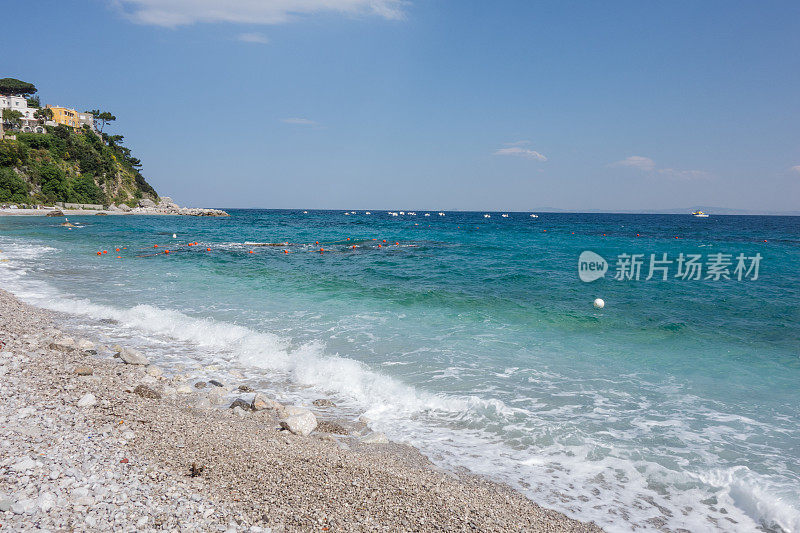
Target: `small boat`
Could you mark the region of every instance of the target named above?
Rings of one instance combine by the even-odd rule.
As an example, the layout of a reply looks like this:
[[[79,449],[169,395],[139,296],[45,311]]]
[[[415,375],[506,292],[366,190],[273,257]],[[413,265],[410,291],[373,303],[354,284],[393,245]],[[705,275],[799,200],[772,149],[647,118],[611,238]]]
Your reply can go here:
[[[508,214],[504,213],[501,216],[504,218],[508,218],[509,216]]]
[[[439,211],[438,216],[445,216],[445,213],[444,212],[440,212]]]
[[[530,214],[530,217],[533,218],[538,218],[538,215],[536,214]]]
[[[366,211],[365,214],[366,215],[371,215],[371,212],[370,211]]]
[[[307,211],[303,211],[303,214],[307,214],[309,212]]]
[[[708,214],[703,212],[704,211],[697,210],[699,211],[694,211],[692,214],[692,216],[700,218],[706,218],[710,216]]]
[[[483,217],[486,218],[491,218],[491,215],[489,214],[484,214]]]

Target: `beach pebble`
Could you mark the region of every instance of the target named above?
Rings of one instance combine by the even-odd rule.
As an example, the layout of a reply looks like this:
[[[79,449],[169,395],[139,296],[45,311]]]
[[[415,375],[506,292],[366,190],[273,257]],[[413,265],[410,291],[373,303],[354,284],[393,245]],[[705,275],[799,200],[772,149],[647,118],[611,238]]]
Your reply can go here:
[[[216,387],[209,390],[206,396],[211,405],[218,405],[224,402],[226,394],[227,393],[223,390]]]
[[[254,389],[246,385],[240,385],[237,390],[241,392],[250,393],[254,392]]]
[[[294,434],[306,436],[310,434],[318,425],[317,419],[311,411],[301,408],[295,408],[292,412],[294,413],[281,420],[280,424],[282,428],[287,430]]]
[[[162,369],[160,367],[153,365],[148,365],[145,370],[148,375],[154,377],[160,377],[163,373]]]
[[[144,355],[137,351],[129,348],[123,348],[117,354],[122,361],[127,364],[136,365],[148,365],[149,361]]]
[[[224,387],[224,385],[222,382],[213,379],[208,381],[208,384],[217,387]]]
[[[261,394],[257,393],[254,397],[251,405],[253,410],[259,411],[264,410],[277,410],[282,408],[283,406],[278,402]]]
[[[188,386],[190,385],[182,384],[184,385],[181,385],[176,388],[176,392],[179,394],[191,394],[193,391],[192,387]]]
[[[13,503],[11,499],[7,498],[0,498],[0,512],[6,512],[10,510],[11,510]]]
[[[146,385],[139,384],[133,391],[134,393],[144,398],[153,399],[161,399],[161,394],[155,390]]]
[[[239,406],[234,406],[232,412],[237,416],[241,418],[243,418],[247,416],[247,410],[244,409]]]
[[[20,500],[13,504],[11,510],[16,514],[33,514],[36,509],[36,502],[32,499],[26,498]]]
[[[237,398],[230,404],[229,408],[234,409],[238,408],[244,410],[252,410],[252,404],[249,402],[241,398]]]
[[[202,381],[199,381],[194,384],[194,387],[198,389],[202,389],[206,387],[207,385],[207,383]]]
[[[88,376],[93,374],[93,370],[91,367],[87,366],[77,366],[75,369],[75,374],[76,374],[80,376]]]
[[[335,407],[335,403],[328,399],[317,399],[312,402],[314,406],[321,407]]]
[[[77,348],[83,351],[92,350],[96,347],[95,346],[94,343],[88,340],[84,339],[83,339],[77,342]]]
[[[52,492],[44,492],[40,493],[36,503],[40,510],[45,513],[55,506],[56,502],[56,497]]]
[[[28,457],[24,457],[19,461],[12,466],[12,470],[16,472],[23,472],[29,470],[31,470],[37,466],[35,461]]]
[[[206,397],[202,397],[196,402],[197,403],[193,406],[198,409],[208,409],[212,407],[211,401]]]
[[[77,402],[77,406],[82,408],[85,407],[91,407],[97,403],[96,397],[91,393],[87,393]]]
[[[382,433],[377,432],[373,432],[366,435],[360,439],[362,443],[369,444],[385,444],[389,443],[388,438]]]

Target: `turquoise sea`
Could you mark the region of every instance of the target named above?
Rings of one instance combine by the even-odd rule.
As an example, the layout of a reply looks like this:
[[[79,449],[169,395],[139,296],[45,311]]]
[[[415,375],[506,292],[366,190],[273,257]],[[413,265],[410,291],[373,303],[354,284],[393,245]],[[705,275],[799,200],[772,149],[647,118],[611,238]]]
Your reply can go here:
[[[232,210],[230,219],[146,216],[69,217],[79,228],[61,227],[62,218],[0,217],[0,286],[36,305],[59,311],[66,327],[114,342],[136,343],[158,362],[199,366],[198,375],[245,374],[247,381],[285,401],[307,402],[322,395],[331,396],[346,417],[366,416],[391,439],[416,445],[438,465],[471,470],[511,484],[542,505],[600,524],[610,531],[800,531],[800,217],[574,214],[489,213],[460,212],[403,214],[299,210]],[[676,261],[647,281],[651,254],[669,260],[698,254],[704,269],[700,280],[678,278]],[[609,269],[605,277],[587,284],[578,278],[578,256],[589,249],[606,259]],[[614,280],[620,254],[643,254],[640,279]],[[753,269],[737,280],[738,255],[760,258],[757,280]],[[704,279],[715,253],[731,262],[717,279]],[[598,296],[606,302],[602,310],[591,305]],[[275,247],[246,243],[286,243]]]

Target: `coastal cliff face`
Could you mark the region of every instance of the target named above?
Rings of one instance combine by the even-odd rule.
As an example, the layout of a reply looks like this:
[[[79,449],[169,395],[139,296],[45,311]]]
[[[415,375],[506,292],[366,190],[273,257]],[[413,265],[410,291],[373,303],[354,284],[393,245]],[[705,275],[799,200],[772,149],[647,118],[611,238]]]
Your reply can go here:
[[[52,204],[56,202],[91,204],[138,206],[143,199],[158,202],[158,194],[147,182],[140,172],[141,161],[131,156],[129,149],[121,145],[121,136],[98,135],[86,127],[78,133],[64,126],[48,127],[48,133],[18,133],[15,139],[0,140],[0,202],[27,204]]]

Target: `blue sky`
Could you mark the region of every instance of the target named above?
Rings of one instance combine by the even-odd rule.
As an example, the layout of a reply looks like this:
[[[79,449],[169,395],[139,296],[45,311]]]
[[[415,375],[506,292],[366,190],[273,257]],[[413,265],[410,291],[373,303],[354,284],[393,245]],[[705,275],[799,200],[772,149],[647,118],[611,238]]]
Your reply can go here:
[[[572,210],[649,210],[705,205],[766,211],[800,210],[800,4],[795,1],[748,2],[720,1],[629,2],[384,0],[89,0],[82,2],[11,0],[3,3],[4,33],[0,54],[0,74],[36,83],[44,102],[83,109],[106,108],[119,118],[112,128],[143,162],[146,177],[160,193],[186,205],[283,208],[528,210],[548,206]]]

